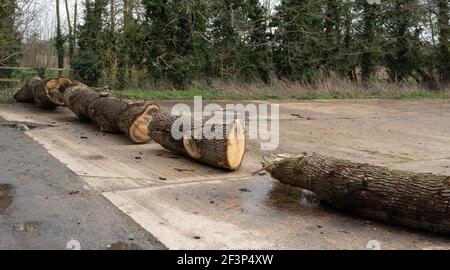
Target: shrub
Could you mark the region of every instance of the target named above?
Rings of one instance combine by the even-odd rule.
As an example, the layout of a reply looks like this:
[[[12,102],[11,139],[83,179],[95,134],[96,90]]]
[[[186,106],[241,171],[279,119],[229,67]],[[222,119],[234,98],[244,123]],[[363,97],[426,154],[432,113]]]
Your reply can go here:
[[[84,83],[91,85],[97,85],[102,73],[103,66],[102,61],[99,55],[94,52],[90,50],[82,50],[72,61],[71,65],[72,69],[72,77]]]

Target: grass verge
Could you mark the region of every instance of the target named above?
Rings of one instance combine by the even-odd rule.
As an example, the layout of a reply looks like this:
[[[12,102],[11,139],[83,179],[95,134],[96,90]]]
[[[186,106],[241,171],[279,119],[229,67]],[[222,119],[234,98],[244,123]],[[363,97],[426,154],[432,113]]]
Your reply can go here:
[[[269,89],[258,91],[246,91],[242,88],[240,91],[214,90],[191,89],[187,90],[138,90],[128,89],[130,90],[114,91],[116,96],[132,99],[159,100],[190,100],[197,96],[201,96],[205,100],[266,100],[270,99],[299,100],[315,100],[338,99],[429,99],[450,99],[450,92],[412,91],[349,91],[303,91],[293,92],[291,91],[287,94],[283,94],[283,92]],[[0,89],[0,103],[9,103],[14,102],[12,95],[15,89]]]
[[[255,100],[278,99],[307,100],[338,99],[450,99],[450,92],[426,92],[422,91],[400,92],[402,91],[388,92],[361,91],[352,92],[328,91],[323,93],[311,91],[300,92],[295,94],[291,93],[288,95],[278,95],[275,91],[271,92],[257,93],[233,92],[213,90],[188,89],[190,90],[130,90],[116,91],[115,95],[122,97],[133,99],[158,100],[189,100],[196,96],[202,96],[204,100]]]
[[[269,99],[275,97],[268,96],[263,94],[255,95],[225,92],[226,91],[193,89],[187,90],[129,90],[117,91],[114,93],[118,96],[133,99],[165,100],[187,100],[191,99],[196,96],[202,96],[204,100],[231,100],[254,99]]]

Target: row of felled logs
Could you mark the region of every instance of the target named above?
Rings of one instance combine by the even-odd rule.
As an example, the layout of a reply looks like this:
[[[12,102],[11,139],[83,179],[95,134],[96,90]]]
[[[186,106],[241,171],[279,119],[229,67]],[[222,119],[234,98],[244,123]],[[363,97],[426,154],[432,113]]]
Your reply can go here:
[[[124,133],[133,143],[145,143],[149,141],[148,127],[152,119],[154,114],[159,113],[160,109],[158,105],[154,103],[147,103],[143,101],[134,101],[111,96],[112,90],[108,87],[93,89],[79,82],[75,82],[68,87],[64,93],[63,98],[64,103],[78,118],[95,123],[102,131],[112,133]]]
[[[322,200],[336,208],[358,215],[394,224],[450,235],[450,177],[393,170],[383,167],[357,163],[323,156],[313,153],[305,154],[298,156],[280,155],[265,165],[264,169],[274,178],[285,184],[310,190],[320,196]],[[163,147],[207,165],[228,170],[236,170],[241,166],[245,153],[246,144],[244,126],[237,120],[227,123],[216,123],[210,124],[203,122],[199,128],[191,124],[178,130],[182,135],[176,138],[173,134],[173,127],[179,125],[181,117],[161,113],[158,104],[132,101],[111,96],[112,91],[108,87],[93,89],[79,82],[69,83],[67,79],[56,79],[43,81],[38,78],[31,78],[14,96],[17,101],[32,102],[43,108],[53,108],[64,104],[81,119],[93,122],[106,132],[124,132],[134,143],[143,143],[152,139]],[[217,139],[218,132],[223,135]]]
[[[144,103],[144,101],[132,101],[111,96],[111,88],[92,89],[81,83],[75,81],[65,92],[63,98],[66,106],[81,119],[90,121],[98,125],[103,132],[123,132],[135,143],[144,143],[152,139],[163,147],[167,149],[189,157],[202,163],[211,166],[228,170],[236,170],[240,167],[244,157],[245,149],[245,129],[238,120],[228,124],[219,123],[209,128],[210,131],[218,128],[222,129],[223,136],[216,138],[209,137],[204,125],[199,131],[204,133],[202,138],[197,139],[193,130],[186,130],[181,138],[175,139],[172,134],[172,125],[180,118],[161,113],[158,105],[153,103]]]
[[[124,133],[133,143],[146,143],[152,138],[163,147],[167,149],[189,157],[201,163],[211,166],[228,170],[236,170],[241,166],[245,152],[245,128],[238,120],[228,124],[218,123],[208,127],[204,125],[198,130],[185,130],[181,138],[174,139],[171,132],[171,127],[178,118],[160,112],[159,106],[154,103],[147,103],[141,100],[137,101],[113,97],[111,88],[107,87],[93,89],[82,83],[64,78],[42,80],[36,76],[28,80],[22,88],[15,93],[14,98],[20,102],[33,102],[40,107],[52,109],[58,106],[67,106],[79,119],[95,123],[102,131],[112,133]],[[214,130],[223,129],[219,138],[209,136]],[[202,139],[195,136],[206,131]]]

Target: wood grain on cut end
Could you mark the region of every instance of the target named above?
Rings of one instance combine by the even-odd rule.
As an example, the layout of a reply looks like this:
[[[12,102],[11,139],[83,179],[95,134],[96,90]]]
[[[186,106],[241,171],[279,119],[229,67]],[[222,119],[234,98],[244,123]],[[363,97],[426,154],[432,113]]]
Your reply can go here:
[[[59,106],[64,106],[65,104],[63,98],[63,90],[71,83],[70,79],[66,78],[56,78],[52,79],[44,80],[38,77],[30,77],[26,82],[22,88],[16,91],[13,95],[14,99],[19,102],[35,103],[39,107],[49,109],[53,109]]]
[[[190,130],[185,129],[181,130],[182,138],[178,139],[174,138],[171,132],[173,124],[181,124],[180,117],[173,116],[166,114],[157,114],[149,127],[150,134],[153,140],[162,146],[167,149],[189,157],[203,164],[222,169],[233,171],[239,169],[244,158],[246,141],[245,138],[245,127],[237,120],[230,124],[222,123],[210,123],[204,122],[201,129],[195,129],[195,125],[191,124]],[[202,136],[196,136],[200,131]],[[218,139],[217,135],[222,135]]]
[[[63,99],[63,95],[60,90],[61,85],[58,77],[54,79],[50,79],[43,81],[42,80],[36,83],[34,90],[34,101],[37,106],[43,108],[49,109],[53,109],[59,106],[64,106],[65,104]]]
[[[239,120],[235,120],[235,121],[230,131],[230,133],[226,141],[226,146],[227,167],[232,170],[238,169],[241,165],[244,158],[246,147],[245,128]]]
[[[185,134],[184,136],[183,134],[183,144],[186,151],[189,156],[194,159],[199,160],[201,157],[201,152],[198,146],[193,138],[189,135]]]
[[[136,101],[129,100],[115,97],[111,97],[112,91],[110,87],[104,87],[92,89],[81,83],[76,82],[70,85],[64,92],[64,100],[69,108],[81,119],[90,121],[96,124],[102,131],[112,133],[124,133],[134,143],[145,143],[151,140],[148,132],[148,128],[154,114],[159,112],[160,109],[158,105],[153,103],[147,104],[142,100]]]
[[[154,115],[160,112],[160,108],[158,104],[150,103],[152,104],[142,105],[143,110],[137,116],[132,122],[129,128],[128,133],[131,140],[135,143],[145,143],[150,141],[151,139],[148,128],[150,124],[153,119],[153,115]]]

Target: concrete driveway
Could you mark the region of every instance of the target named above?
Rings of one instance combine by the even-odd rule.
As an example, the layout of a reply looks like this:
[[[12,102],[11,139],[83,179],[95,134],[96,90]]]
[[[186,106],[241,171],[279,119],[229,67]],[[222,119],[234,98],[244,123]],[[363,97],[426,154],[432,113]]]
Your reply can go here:
[[[124,136],[102,133],[93,125],[81,122],[65,107],[52,112],[44,111],[27,104],[1,104],[0,116],[9,121],[33,123],[41,126],[24,133],[43,146],[49,153],[77,175],[91,188],[102,195],[167,247],[171,249],[366,249],[371,239],[380,243],[382,249],[450,249],[450,238],[389,225],[349,215],[336,210],[323,203],[312,193],[280,184],[266,175],[251,176],[251,172],[259,168],[262,156],[269,153],[260,150],[260,140],[250,141],[247,154],[242,168],[236,172],[229,173],[203,166],[163,149],[158,144],[131,145]],[[430,172],[450,175],[450,101],[430,100],[408,101],[384,100],[353,100],[349,101],[320,101],[280,102],[280,115],[281,145],[274,153],[295,153],[312,151],[331,156],[419,172]],[[175,102],[161,102],[163,110],[169,110]]]

